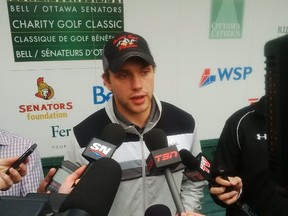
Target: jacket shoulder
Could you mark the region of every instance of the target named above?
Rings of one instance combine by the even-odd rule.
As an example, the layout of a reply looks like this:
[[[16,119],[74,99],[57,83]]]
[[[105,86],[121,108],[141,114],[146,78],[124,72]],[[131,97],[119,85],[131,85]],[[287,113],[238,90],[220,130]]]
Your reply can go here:
[[[174,134],[189,133],[193,133],[195,128],[195,121],[192,115],[176,106],[172,104],[165,102],[161,101],[162,107],[162,112],[161,117],[159,121],[156,126],[157,127],[163,129],[166,133],[168,135]]]
[[[81,122],[80,123],[73,127],[74,134],[77,140],[79,145],[82,147],[86,147],[91,139],[94,137],[100,137],[103,130],[105,126],[111,122],[104,108],[97,111],[89,116]]]

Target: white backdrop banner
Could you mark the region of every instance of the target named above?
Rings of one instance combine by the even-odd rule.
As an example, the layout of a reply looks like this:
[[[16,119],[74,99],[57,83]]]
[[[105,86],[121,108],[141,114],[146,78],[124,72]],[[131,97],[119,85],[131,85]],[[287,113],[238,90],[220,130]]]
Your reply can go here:
[[[0,119],[0,127],[4,129],[29,138],[37,142],[42,157],[63,155],[73,136],[73,127],[95,111],[103,107],[111,95],[104,86],[101,78],[102,70],[101,56],[103,44],[116,32],[124,30],[140,34],[148,41],[157,66],[156,71],[155,92],[160,99],[174,104],[193,115],[198,126],[198,138],[201,140],[218,138],[226,120],[233,112],[255,101],[264,94],[264,83],[265,69],[264,46],[267,41],[288,33],[288,0],[207,0],[203,1],[193,0],[137,0],[65,1],[58,0],[42,1],[38,0],[28,1],[7,0],[0,2],[0,22],[1,34],[0,47],[1,71],[0,88],[2,96]]]

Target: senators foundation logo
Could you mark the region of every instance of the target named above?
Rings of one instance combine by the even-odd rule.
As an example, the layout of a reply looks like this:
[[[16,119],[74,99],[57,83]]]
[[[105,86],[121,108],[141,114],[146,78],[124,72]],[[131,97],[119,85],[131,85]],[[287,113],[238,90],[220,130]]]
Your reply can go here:
[[[19,108],[19,113],[24,114],[27,116],[27,120],[31,121],[36,120],[47,120],[64,118],[68,118],[68,111],[72,110],[73,108],[73,102],[71,101],[64,102],[62,101],[55,101],[54,94],[54,89],[49,85],[45,82],[43,77],[39,77],[37,80],[37,84],[38,90],[36,93],[31,92],[38,98],[45,100],[41,102],[40,103],[38,99],[37,102],[33,103],[25,104],[20,104],[18,108]],[[54,128],[56,129],[53,129],[53,138],[57,131],[58,128]]]
[[[36,95],[34,96],[41,98],[45,100],[49,100],[54,97],[54,92],[53,88],[46,83],[45,84],[44,79],[43,77],[39,77],[37,80],[38,92],[34,94]]]

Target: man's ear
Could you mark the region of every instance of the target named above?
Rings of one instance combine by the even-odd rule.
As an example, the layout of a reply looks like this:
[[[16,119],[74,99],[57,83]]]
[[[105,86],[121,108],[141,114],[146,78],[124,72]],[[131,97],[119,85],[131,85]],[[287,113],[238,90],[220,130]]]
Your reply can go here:
[[[109,74],[108,75],[105,73],[102,74],[103,83],[110,92],[111,90],[111,85],[110,81]]]

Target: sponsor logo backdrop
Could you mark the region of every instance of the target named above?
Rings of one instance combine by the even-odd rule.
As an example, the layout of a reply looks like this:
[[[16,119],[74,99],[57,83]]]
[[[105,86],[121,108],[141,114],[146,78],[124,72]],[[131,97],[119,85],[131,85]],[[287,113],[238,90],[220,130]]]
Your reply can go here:
[[[288,2],[284,0],[271,1],[267,0],[207,0],[203,1],[193,0],[128,0],[102,1],[98,3],[91,1],[79,1],[71,3],[67,1],[10,1],[0,1],[1,18],[0,22],[1,34],[0,46],[1,76],[0,82],[1,98],[0,127],[31,139],[37,143],[42,157],[63,155],[73,136],[72,127],[103,106],[112,95],[103,85],[101,77],[102,72],[101,57],[103,44],[115,32],[123,30],[139,33],[147,39],[157,65],[156,73],[155,92],[161,99],[175,104],[193,115],[198,125],[198,136],[199,140],[218,138],[225,121],[234,111],[255,101],[264,94],[265,57],[263,53],[264,45],[267,41],[288,33]]]

